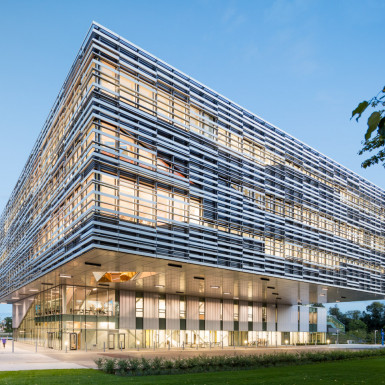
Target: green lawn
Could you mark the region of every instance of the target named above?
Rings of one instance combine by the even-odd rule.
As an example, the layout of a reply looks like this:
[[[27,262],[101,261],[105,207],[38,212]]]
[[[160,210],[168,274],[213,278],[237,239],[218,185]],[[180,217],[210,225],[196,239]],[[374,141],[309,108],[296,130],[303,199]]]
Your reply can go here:
[[[385,358],[379,357],[366,359],[350,360],[318,364],[265,368],[253,370],[234,371],[180,375],[167,375],[136,377],[121,377],[106,374],[92,369],[62,370],[26,371],[14,372],[0,372],[0,384],[19,385],[55,385],[64,384],[69,385],[84,384],[91,385],[126,384],[149,385],[198,384],[213,385],[274,384],[313,384],[385,384]]]

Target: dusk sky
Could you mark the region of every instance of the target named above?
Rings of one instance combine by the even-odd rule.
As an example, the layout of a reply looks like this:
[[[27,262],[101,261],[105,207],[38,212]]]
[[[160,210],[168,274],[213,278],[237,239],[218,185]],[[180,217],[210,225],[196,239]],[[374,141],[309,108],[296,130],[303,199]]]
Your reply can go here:
[[[1,126],[0,157],[0,211],[4,208],[31,150],[92,21],[97,21],[194,78],[200,81],[379,186],[385,189],[385,171],[382,165],[365,170],[359,167],[364,158],[357,155],[365,128],[365,120],[358,123],[350,120],[351,112],[361,100],[373,97],[385,84],[385,57],[383,24],[385,1],[323,0],[230,1],[226,0],[162,1],[2,1],[0,3],[0,85]],[[341,305],[342,310],[358,308],[362,310],[366,304],[353,303],[346,306]],[[0,313],[10,310],[8,306],[0,305]]]

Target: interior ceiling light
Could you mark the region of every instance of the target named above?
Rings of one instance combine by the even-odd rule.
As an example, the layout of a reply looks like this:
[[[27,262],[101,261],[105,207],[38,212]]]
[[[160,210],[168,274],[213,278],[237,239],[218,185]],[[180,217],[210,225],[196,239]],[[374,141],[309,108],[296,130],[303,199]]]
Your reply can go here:
[[[230,295],[232,293],[228,292],[225,292],[222,294],[226,295]]]
[[[37,292],[40,290],[36,289],[32,289],[34,288],[28,290],[31,292]]]
[[[59,277],[62,278],[72,278],[72,276],[68,274],[60,274]]]
[[[327,288],[323,288],[321,289],[327,291],[329,289]]]
[[[325,294],[320,294],[320,296],[325,296]]]
[[[211,289],[218,289],[221,287],[219,286],[214,285],[209,287],[213,288]]]
[[[155,285],[156,288],[163,288],[166,286],[159,284]]]
[[[340,302],[340,300],[336,300],[336,302]]]
[[[110,282],[115,283],[131,281],[135,281],[135,280],[147,278],[151,276],[159,274],[156,272],[93,272],[93,274],[97,282],[103,283],[104,282]]]
[[[19,300],[21,298],[17,297],[11,297],[11,299],[15,300]]]

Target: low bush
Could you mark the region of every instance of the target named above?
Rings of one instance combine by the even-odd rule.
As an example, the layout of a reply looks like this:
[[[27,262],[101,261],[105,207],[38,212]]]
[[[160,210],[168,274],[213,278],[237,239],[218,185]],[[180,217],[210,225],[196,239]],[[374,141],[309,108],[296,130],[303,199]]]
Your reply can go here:
[[[148,359],[143,357],[140,359],[132,358],[118,360],[105,358],[95,360],[98,369],[109,374],[115,374],[125,376],[136,376],[156,374],[171,374],[190,373],[244,369],[255,369],[263,367],[298,365],[322,362],[363,358],[385,356],[385,349],[375,349],[373,350],[349,351],[340,351],[307,352],[289,353],[286,352],[274,354],[226,356],[201,356],[189,358],[179,358],[174,360],[161,358],[157,357],[152,359]]]

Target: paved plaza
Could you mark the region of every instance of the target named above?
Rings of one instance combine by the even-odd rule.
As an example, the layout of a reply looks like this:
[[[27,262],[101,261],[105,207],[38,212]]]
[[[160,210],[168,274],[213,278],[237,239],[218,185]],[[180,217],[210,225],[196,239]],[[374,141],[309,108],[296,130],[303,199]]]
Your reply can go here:
[[[47,369],[67,369],[96,368],[94,360],[101,357],[118,358],[141,357],[151,358],[155,357],[174,358],[183,358],[201,355],[237,355],[260,354],[271,354],[284,352],[288,352],[292,353],[304,351],[322,351],[336,349],[366,349],[381,348],[381,345],[349,345],[293,346],[274,348],[252,348],[198,349],[200,350],[192,349],[157,349],[156,351],[148,349],[136,350],[128,350],[121,352],[116,350],[98,351],[69,351],[67,352],[38,347],[36,352],[36,346],[18,342],[14,342],[14,350],[12,353],[12,341],[8,341],[5,350],[1,346],[0,355],[0,371],[36,370]]]

